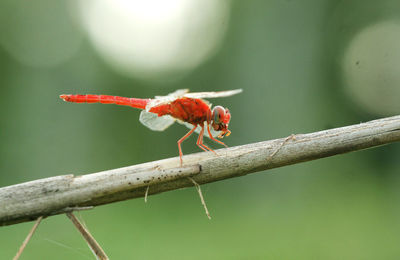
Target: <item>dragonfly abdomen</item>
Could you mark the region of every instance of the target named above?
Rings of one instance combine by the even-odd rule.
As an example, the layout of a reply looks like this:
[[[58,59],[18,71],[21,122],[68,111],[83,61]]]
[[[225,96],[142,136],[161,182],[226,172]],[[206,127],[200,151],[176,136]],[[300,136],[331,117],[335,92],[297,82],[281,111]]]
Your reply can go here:
[[[113,104],[122,105],[134,107],[134,108],[145,109],[146,106],[149,101],[149,99],[130,98],[117,96],[103,95],[94,95],[88,94],[84,95],[76,94],[78,95],[63,94],[65,95],[60,95],[60,96],[64,101],[78,103],[92,103]]]

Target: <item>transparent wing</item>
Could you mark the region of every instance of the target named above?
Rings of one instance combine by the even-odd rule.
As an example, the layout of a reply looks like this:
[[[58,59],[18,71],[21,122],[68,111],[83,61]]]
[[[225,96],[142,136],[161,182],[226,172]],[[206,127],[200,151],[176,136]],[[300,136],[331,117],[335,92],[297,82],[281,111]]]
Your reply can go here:
[[[174,92],[169,94],[166,96],[157,96],[149,101],[146,107],[146,111],[148,111],[152,108],[161,105],[170,103],[181,97],[194,98],[215,98],[231,96],[242,92],[242,89],[214,92],[201,92],[189,93],[189,89],[179,89]]]
[[[140,117],[139,119],[142,124],[154,131],[162,131],[164,130],[174,123],[177,120],[172,117],[168,115],[162,116],[160,117],[159,118],[157,114],[151,113],[144,110],[140,113]]]
[[[155,107],[163,104],[167,104],[171,102],[172,102],[178,98],[182,97],[185,94],[189,92],[189,90],[187,89],[179,89],[174,92],[169,94],[166,96],[155,96],[155,98],[150,100],[147,105],[146,107],[146,111],[148,111],[153,107]]]
[[[215,98],[231,96],[242,92],[242,89],[235,89],[237,90],[233,90],[214,92],[201,92],[189,93],[183,94],[184,97],[193,98]]]
[[[210,125],[210,131],[213,137],[217,137],[221,132],[222,131],[215,131]],[[192,129],[194,126],[191,124],[178,120],[176,121],[184,125],[190,129]],[[207,122],[204,122],[205,127],[204,136],[210,138],[210,137],[207,130]],[[201,127],[197,127],[195,131],[198,135],[200,133],[201,129]]]
[[[185,94],[189,92],[189,89],[179,89],[171,93],[166,96],[155,96],[155,98],[159,98],[172,97],[181,97]]]

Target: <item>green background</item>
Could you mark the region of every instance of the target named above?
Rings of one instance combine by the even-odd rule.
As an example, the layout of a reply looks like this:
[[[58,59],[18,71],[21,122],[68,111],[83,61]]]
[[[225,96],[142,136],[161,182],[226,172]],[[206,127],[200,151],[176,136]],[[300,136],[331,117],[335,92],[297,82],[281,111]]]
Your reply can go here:
[[[369,113],[347,96],[340,65],[344,50],[352,36],[362,28],[381,20],[400,18],[400,1],[359,1],[313,0],[287,1],[232,1],[229,27],[220,50],[209,60],[178,81],[152,82],[125,77],[111,69],[98,55],[88,40],[84,39],[76,54],[62,64],[49,68],[34,67],[18,62],[0,44],[0,187],[42,178],[66,174],[80,175],[177,156],[176,142],[188,129],[178,124],[163,132],[152,132],[138,122],[139,111],[120,106],[67,104],[57,97],[64,93],[93,93],[137,97],[149,97],[166,94],[181,88],[188,88],[192,91],[210,91],[242,88],[245,92],[236,96],[211,101],[229,107],[232,113],[231,136],[224,140],[230,146],[238,145],[359,123],[385,116]],[[194,187],[150,196],[147,202],[137,199],[102,206],[80,214],[89,229],[111,259],[398,259],[400,255],[400,182],[399,143],[281,168],[201,186],[213,220],[207,220]],[[48,19],[42,34],[48,37],[62,26],[75,28],[66,7],[68,2],[37,1],[31,2],[5,0],[0,2],[0,38],[20,48],[22,54],[27,51],[24,35],[29,34],[29,27]],[[88,247],[66,216],[60,215],[44,219],[20,259],[93,259]],[[0,259],[11,259],[32,226],[32,222],[0,228]],[[183,144],[184,153],[199,152],[193,138]],[[47,44],[38,40],[27,44]],[[63,51],[49,48],[49,53]]]

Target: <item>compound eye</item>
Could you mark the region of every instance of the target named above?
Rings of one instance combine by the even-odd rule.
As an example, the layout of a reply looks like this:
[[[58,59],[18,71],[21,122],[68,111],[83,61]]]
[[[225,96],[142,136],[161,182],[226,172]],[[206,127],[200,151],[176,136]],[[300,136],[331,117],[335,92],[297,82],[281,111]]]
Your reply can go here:
[[[215,124],[219,124],[223,122],[225,115],[225,110],[224,108],[220,106],[216,106],[215,108],[214,106],[213,113],[213,123]]]

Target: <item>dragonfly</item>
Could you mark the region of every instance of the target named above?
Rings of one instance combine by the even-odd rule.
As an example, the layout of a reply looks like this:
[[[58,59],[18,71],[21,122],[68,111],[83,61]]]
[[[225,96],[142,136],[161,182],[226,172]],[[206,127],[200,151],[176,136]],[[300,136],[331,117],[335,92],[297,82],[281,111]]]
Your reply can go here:
[[[181,167],[183,163],[183,155],[181,146],[182,142],[196,131],[199,135],[196,143],[198,147],[205,151],[216,152],[206,145],[203,141],[204,134],[212,140],[226,147],[227,145],[214,137],[221,138],[231,135],[231,131],[227,129],[230,122],[231,116],[229,109],[218,105],[212,108],[212,104],[205,100],[205,98],[218,98],[231,96],[242,92],[242,89],[212,92],[202,92],[190,93],[188,89],[180,89],[166,96],[157,96],[154,98],[132,98],[108,95],[76,94],[64,94],[59,97],[65,101],[77,103],[91,103],[114,104],[133,107],[134,108],[142,109],[139,120],[142,124],[154,131],[162,131],[166,129],[176,121],[185,125],[192,129],[177,141]]]

